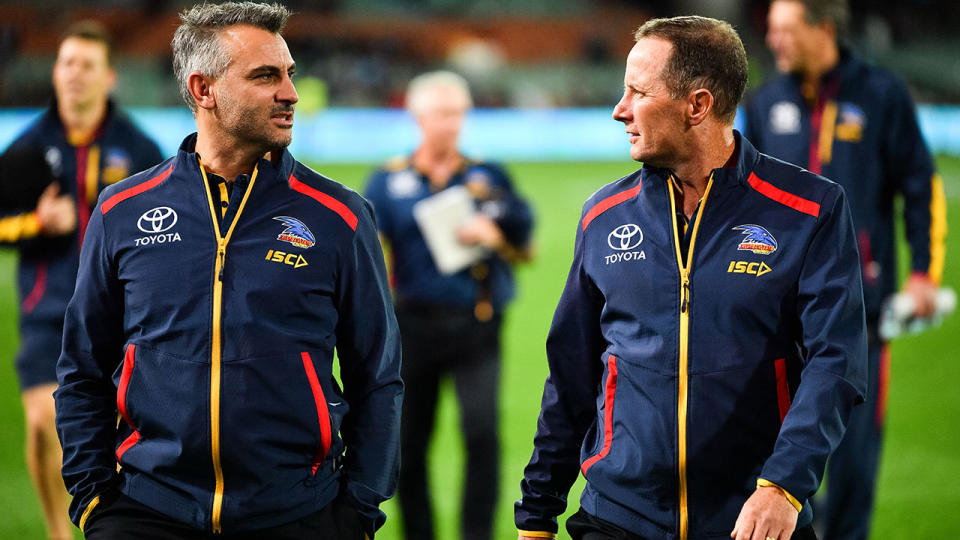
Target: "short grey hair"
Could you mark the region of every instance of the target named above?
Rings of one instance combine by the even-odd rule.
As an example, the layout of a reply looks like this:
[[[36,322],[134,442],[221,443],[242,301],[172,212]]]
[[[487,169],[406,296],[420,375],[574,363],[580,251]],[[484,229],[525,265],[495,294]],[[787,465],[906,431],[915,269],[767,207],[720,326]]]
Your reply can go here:
[[[411,80],[408,86],[406,97],[406,105],[408,110],[413,116],[417,116],[429,106],[430,92],[437,88],[451,88],[457,91],[463,96],[466,110],[472,107],[472,99],[468,84],[465,78],[454,72],[441,70],[421,74]]]
[[[204,3],[196,5],[179,13],[182,23],[177,29],[171,42],[173,53],[173,67],[181,95],[192,111],[196,112],[197,106],[188,88],[188,77],[194,70],[210,77],[218,77],[224,73],[232,60],[221,44],[219,33],[225,28],[242,24],[250,25],[277,34],[282,31],[291,13],[287,8],[277,3],[270,4],[246,1],[215,4]]]

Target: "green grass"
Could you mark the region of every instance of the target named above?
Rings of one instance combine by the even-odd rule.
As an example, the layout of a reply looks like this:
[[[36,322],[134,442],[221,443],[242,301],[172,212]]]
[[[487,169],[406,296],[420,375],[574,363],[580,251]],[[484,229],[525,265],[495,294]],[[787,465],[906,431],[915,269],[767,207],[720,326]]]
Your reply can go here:
[[[960,393],[953,387],[960,378],[960,356],[956,349],[960,332],[960,316],[955,316],[937,330],[894,342],[886,448],[881,472],[873,539],[952,538],[960,522],[955,510],[960,503],[960,433],[949,423],[960,410]],[[496,538],[515,538],[511,504],[519,495],[519,481],[531,451],[543,380],[547,374],[544,352],[545,336],[571,260],[573,236],[582,201],[600,186],[637,168],[633,162],[611,163],[522,163],[509,166],[519,189],[532,200],[537,210],[536,261],[518,270],[519,295],[507,318],[505,331],[503,384],[501,392],[502,442],[502,472]],[[23,464],[22,412],[12,361],[17,342],[13,254],[0,251],[0,481],[0,538],[32,539],[44,537],[40,513]],[[440,538],[458,538],[457,517],[461,495],[463,450],[457,411],[449,385],[443,393],[435,436],[430,449],[432,464],[431,479]],[[939,158],[938,165],[946,183],[951,222],[945,283],[960,289],[960,197],[960,158]],[[318,170],[349,185],[360,188],[370,167],[317,165]],[[394,502],[384,505],[389,519],[377,539],[400,539],[398,510]],[[570,497],[575,510],[579,483]]]

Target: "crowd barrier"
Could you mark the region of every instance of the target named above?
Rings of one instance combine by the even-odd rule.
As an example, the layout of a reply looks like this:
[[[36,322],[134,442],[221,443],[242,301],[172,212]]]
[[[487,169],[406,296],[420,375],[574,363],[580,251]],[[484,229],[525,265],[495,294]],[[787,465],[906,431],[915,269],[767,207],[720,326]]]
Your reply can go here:
[[[612,108],[572,108],[568,109],[478,109],[469,113],[461,138],[461,149],[469,155],[501,161],[601,161],[627,159],[628,144],[622,124],[611,119]],[[291,151],[300,161],[336,163],[374,163],[393,156],[407,154],[417,145],[419,136],[415,123],[405,111],[397,109],[330,108],[313,113],[297,112]],[[195,130],[192,115],[186,107],[130,108],[129,113],[160,145],[165,155],[173,155],[185,135]],[[921,128],[932,152],[960,156],[960,105],[920,105],[918,109]],[[0,148],[5,148],[41,112],[36,109],[0,109]]]

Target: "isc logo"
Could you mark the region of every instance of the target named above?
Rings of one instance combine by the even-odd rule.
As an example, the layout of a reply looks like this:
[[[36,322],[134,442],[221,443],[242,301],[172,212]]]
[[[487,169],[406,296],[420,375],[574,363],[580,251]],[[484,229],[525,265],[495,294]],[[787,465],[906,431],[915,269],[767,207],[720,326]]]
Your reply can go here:
[[[731,261],[727,271],[729,273],[751,274],[759,277],[772,270],[766,263],[762,262]]]
[[[277,250],[269,250],[264,260],[281,263],[292,266],[298,268],[309,265],[302,255],[294,253],[288,253]]]

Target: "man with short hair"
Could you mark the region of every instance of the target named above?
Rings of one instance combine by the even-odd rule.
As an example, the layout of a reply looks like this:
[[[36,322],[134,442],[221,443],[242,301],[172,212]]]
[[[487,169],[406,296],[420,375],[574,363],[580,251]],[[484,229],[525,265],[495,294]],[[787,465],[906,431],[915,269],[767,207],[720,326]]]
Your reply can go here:
[[[569,489],[579,471],[587,479],[580,510],[565,523],[573,539],[642,538],[778,540],[815,538],[807,501],[818,488],[827,456],[840,441],[848,415],[865,390],[865,326],[855,239],[843,190],[832,182],[757,152],[731,125],[747,79],[747,60],[740,39],[729,24],[700,16],[650,20],[639,28],[626,64],[625,91],[612,116],[626,125],[632,159],[643,162],[642,169],[600,189],[587,202],[578,225],[572,266],[546,342],[549,367],[532,457],[526,469],[514,515],[522,538],[554,537]]]
[[[176,78],[197,122],[197,133],[187,136],[176,156],[103,192],[89,225],[76,292],[67,311],[63,352],[58,365],[57,423],[64,450],[63,477],[74,498],[70,515],[89,539],[192,538],[261,539],[335,538],[349,540],[371,538],[386,519],[377,506],[394,493],[399,459],[399,421],[402,396],[399,338],[371,207],[358,194],[300,164],[288,153],[297,94],[291,79],[296,66],[280,33],[290,13],[283,6],[245,2],[197,5],[183,12],[172,44]],[[339,382],[332,372],[335,348],[339,359]]]
[[[419,75],[409,83],[406,106],[420,128],[422,140],[411,156],[394,159],[372,174],[365,193],[376,210],[378,227],[392,257],[395,304],[403,342],[403,376],[407,390],[403,408],[402,447],[403,462],[398,490],[405,537],[411,540],[433,540],[434,534],[433,511],[428,483],[427,448],[432,434],[441,379],[451,376],[459,403],[466,450],[466,461],[460,528],[462,540],[491,540],[499,483],[499,385],[502,318],[515,293],[512,263],[527,257],[534,219],[528,203],[517,193],[505,169],[494,163],[471,159],[463,155],[457,145],[461,128],[472,101],[466,79],[452,72],[440,71]],[[415,216],[417,205],[435,195],[451,194],[453,190],[466,190],[477,212],[457,230],[458,240],[465,245],[486,248],[475,260],[456,271],[440,271]]]
[[[159,148],[109,98],[117,77],[112,62],[109,37],[102,26],[91,21],[81,21],[68,28],[60,43],[52,74],[55,99],[35,122],[9,146],[0,160],[0,245],[14,246],[19,252],[18,276],[20,344],[15,360],[25,414],[27,465],[42,506],[49,538],[61,540],[73,537],[66,513],[67,497],[60,474],[62,456],[55,429],[53,392],[56,388],[56,364],[62,340],[63,316],[73,291],[78,270],[80,246],[100,190],[135,172],[145,169],[163,160]]]
[[[945,254],[946,206],[942,185],[921,134],[913,104],[905,85],[888,71],[862,63],[842,42],[849,15],[846,0],[776,0],[769,5],[767,42],[782,74],[758,89],[745,106],[745,135],[763,152],[821,174],[841,184],[849,196],[858,240],[868,328],[868,384],[866,404],[855,409],[843,441],[829,461],[825,505],[818,509],[826,539],[858,540],[868,537],[883,431],[890,357],[888,345],[877,333],[883,301],[896,291],[898,266],[894,225],[900,214],[894,210],[897,197],[903,200],[903,220],[910,251],[910,274],[902,288],[913,300],[917,317],[929,316],[934,310],[934,294],[942,275]]]

